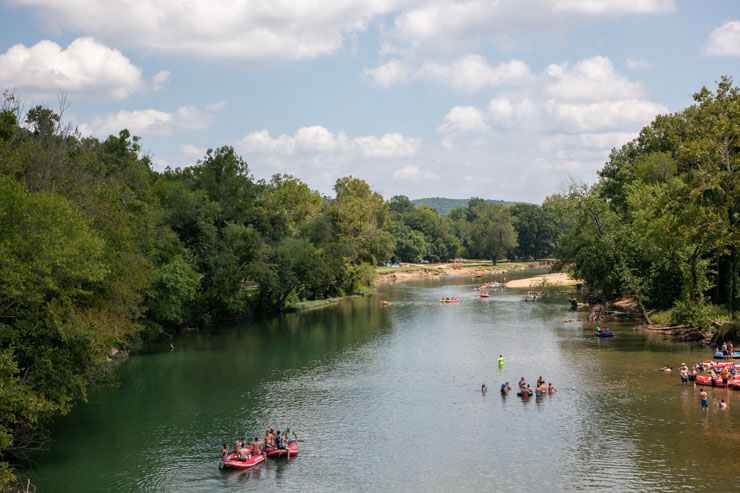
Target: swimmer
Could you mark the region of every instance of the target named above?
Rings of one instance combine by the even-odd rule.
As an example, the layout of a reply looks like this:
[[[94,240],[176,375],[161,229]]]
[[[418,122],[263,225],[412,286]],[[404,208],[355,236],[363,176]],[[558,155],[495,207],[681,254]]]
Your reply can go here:
[[[487,386],[484,384],[482,384],[481,391],[484,395],[487,391]]]
[[[553,387],[552,383],[549,383],[548,386],[548,393],[551,394],[552,394],[558,390]]]
[[[222,450],[220,454],[221,459],[225,459],[228,455],[229,453],[227,444],[224,443],[223,446]]]
[[[507,383],[501,385],[501,393],[505,395],[506,394],[511,390],[510,385],[509,387],[509,382],[505,382]]]
[[[708,410],[708,395],[707,393],[703,388],[700,393],[700,400],[701,406],[703,410]]]
[[[522,389],[526,387],[527,387],[526,381],[525,381],[524,377],[521,377],[519,384],[519,387]]]
[[[723,410],[727,408],[727,405],[724,399],[723,398],[719,404],[719,408]]]

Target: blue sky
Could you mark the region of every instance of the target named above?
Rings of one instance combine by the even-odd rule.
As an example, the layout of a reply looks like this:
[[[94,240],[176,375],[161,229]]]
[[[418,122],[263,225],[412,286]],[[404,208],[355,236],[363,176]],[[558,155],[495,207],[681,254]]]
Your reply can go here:
[[[561,191],[572,180],[594,182],[611,149],[629,141],[658,114],[678,111],[691,104],[691,94],[728,74],[740,83],[740,1],[625,0],[332,0],[212,0],[205,2],[175,0],[112,1],[108,0],[5,0],[0,9],[0,88],[15,90],[27,107],[41,103],[57,108],[57,94],[65,92],[69,105],[63,117],[84,133],[103,138],[124,128],[142,137],[142,146],[159,169],[193,164],[210,148],[232,144],[248,163],[255,177],[268,179],[274,173],[291,173],[328,196],[336,179],[350,174],[364,179],[383,195],[479,197],[540,203],[548,195]]]

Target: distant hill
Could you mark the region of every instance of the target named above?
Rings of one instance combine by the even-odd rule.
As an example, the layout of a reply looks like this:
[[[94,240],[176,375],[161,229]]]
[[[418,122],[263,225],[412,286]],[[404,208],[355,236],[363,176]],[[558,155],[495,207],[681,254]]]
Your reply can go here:
[[[439,197],[434,197],[430,198],[423,198],[410,200],[414,205],[418,206],[423,204],[437,210],[438,214],[442,215],[446,215],[453,209],[460,206],[467,206],[469,199],[454,199]],[[494,203],[507,205],[511,205],[516,202],[486,199],[486,203]]]

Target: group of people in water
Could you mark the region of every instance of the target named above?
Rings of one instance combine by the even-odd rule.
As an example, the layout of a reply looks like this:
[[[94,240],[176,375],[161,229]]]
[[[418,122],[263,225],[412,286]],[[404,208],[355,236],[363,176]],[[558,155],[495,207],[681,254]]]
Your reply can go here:
[[[536,388],[533,390],[530,385],[526,383],[524,377],[521,377],[518,385],[520,390],[516,393],[519,396],[526,399],[534,395],[538,398],[548,394],[551,395],[557,391],[551,383],[546,383],[545,379],[541,376],[537,380]],[[500,391],[503,396],[507,395],[511,389],[508,381],[501,385]],[[481,390],[484,395],[487,391],[487,387],[484,383],[481,388]]]
[[[537,380],[535,390],[533,391],[530,386],[522,376],[518,384],[520,391],[516,394],[523,398],[528,398],[534,395],[538,398],[547,394],[551,395],[557,391],[553,386],[552,383],[546,383],[545,379],[541,375]],[[506,394],[510,389],[507,381],[501,388],[502,394]]]
[[[223,444],[223,448],[220,455],[223,460],[233,453],[236,454],[239,461],[246,461],[254,455],[266,455],[270,449],[287,449],[288,443],[294,443],[298,440],[296,435],[291,429],[289,425],[284,432],[277,431],[272,427],[266,431],[262,441],[256,436],[252,442],[248,444],[244,437],[233,442],[234,451],[229,451],[227,444]]]

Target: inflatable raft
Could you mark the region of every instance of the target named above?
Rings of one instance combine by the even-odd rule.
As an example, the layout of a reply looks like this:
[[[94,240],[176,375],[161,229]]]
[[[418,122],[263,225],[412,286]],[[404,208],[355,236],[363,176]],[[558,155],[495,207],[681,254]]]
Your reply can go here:
[[[235,452],[230,454],[219,462],[219,469],[238,469],[242,470],[252,468],[265,461],[265,456],[261,454],[253,455],[248,460],[240,460]],[[249,450],[251,454],[251,446]]]
[[[610,331],[602,331],[600,332],[595,332],[595,336],[603,338],[614,337],[614,334]]]
[[[281,449],[279,448],[266,448],[265,450],[267,458],[275,458],[285,456],[291,457],[297,455],[297,443],[289,443],[286,448]]]
[[[446,300],[444,299],[440,299],[440,303],[458,303],[462,301],[458,299],[450,299]]]
[[[298,454],[298,446],[296,442],[290,442],[287,444],[288,452],[288,456],[290,457],[297,456]]]
[[[714,358],[717,359],[725,359],[725,357],[722,352],[715,352],[714,354]],[[733,351],[732,356],[733,359],[740,359],[740,351]]]
[[[707,361],[702,363],[703,366],[708,368],[709,367],[713,366],[720,369],[724,367],[728,367],[728,368],[733,366],[736,368],[740,368],[740,363],[730,362],[719,362]]]
[[[695,381],[696,385],[707,386],[712,386],[711,381],[711,377],[709,376],[697,375]],[[715,387],[725,387],[732,383],[740,383],[740,379],[731,379],[731,377],[728,377],[728,384],[725,384],[721,378],[718,378],[714,381],[716,382]]]
[[[733,390],[740,390],[740,379],[736,379],[728,382],[728,388],[732,389]]]

